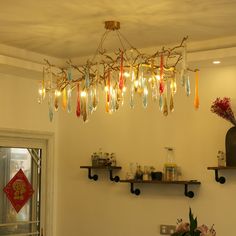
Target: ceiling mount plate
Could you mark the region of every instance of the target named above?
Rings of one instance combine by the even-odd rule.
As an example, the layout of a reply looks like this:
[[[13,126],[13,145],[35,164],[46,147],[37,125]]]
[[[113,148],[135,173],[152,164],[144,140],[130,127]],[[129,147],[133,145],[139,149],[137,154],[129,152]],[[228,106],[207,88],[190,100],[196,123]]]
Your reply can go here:
[[[113,30],[113,31],[121,29],[120,28],[120,22],[116,21],[107,21],[103,22],[105,23],[105,29],[109,30]]]

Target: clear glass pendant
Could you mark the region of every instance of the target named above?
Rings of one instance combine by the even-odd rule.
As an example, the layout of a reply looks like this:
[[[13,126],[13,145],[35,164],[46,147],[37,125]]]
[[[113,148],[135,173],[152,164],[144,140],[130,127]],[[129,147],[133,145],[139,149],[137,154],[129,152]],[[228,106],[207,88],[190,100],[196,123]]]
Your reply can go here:
[[[188,77],[187,72],[185,69],[182,69],[180,73],[180,82],[181,86],[183,86],[184,87],[186,83],[187,77]]]
[[[119,89],[122,90],[123,90],[124,84],[123,69],[123,59],[124,61],[123,56],[123,51],[121,51],[120,56],[120,66],[119,81]]]
[[[172,92],[171,91],[170,101],[170,105],[169,108],[170,106],[170,111],[173,112],[174,110],[174,97],[173,99],[174,96]]]
[[[90,89],[88,91],[88,113],[90,116],[93,112],[93,91],[94,90]]]
[[[87,66],[85,70],[85,87],[88,89],[90,85],[90,73],[89,75],[90,71],[89,73],[89,67]]]
[[[67,73],[67,77],[69,81],[72,81],[73,77],[72,79],[72,69],[73,68],[69,67]]]
[[[49,98],[48,103],[49,111],[48,115],[49,113],[49,119],[51,123],[53,119],[53,97],[51,93],[49,93],[49,97],[47,98]]]
[[[41,81],[39,85],[38,94],[38,103],[41,104],[45,98],[46,92],[45,86],[44,85],[44,81]]]
[[[142,97],[143,103],[143,107],[146,108],[147,108],[148,104],[148,90],[146,86],[145,85],[143,92],[143,99]]]
[[[158,98],[158,90],[156,82],[155,83],[152,89],[152,98],[154,102],[156,102]]]
[[[61,94],[61,92],[60,91],[56,89],[55,91],[54,100],[54,105],[55,111],[58,111],[59,107],[59,98]]]
[[[134,95],[135,89],[134,90],[134,85],[132,82],[131,86],[130,97],[130,107],[133,109],[135,105],[134,99]]]
[[[164,101],[163,106],[163,113],[166,117],[168,114],[168,108],[167,99],[167,95],[165,92],[164,96],[164,100],[163,103]]]
[[[191,92],[190,84],[190,80],[189,75],[187,75],[186,86],[185,84],[186,88],[186,92],[187,96],[190,96]]]
[[[92,100],[93,110],[96,111],[98,104],[98,92],[96,88],[96,86],[94,86],[93,91],[93,100],[92,98],[93,102]]]
[[[187,73],[188,75],[187,70],[187,47],[185,42],[184,44],[182,54],[182,66],[180,76],[180,81],[182,86],[185,86],[186,81],[188,76]]]
[[[110,108],[110,112],[115,112],[116,110],[116,104],[117,94],[116,96],[117,91],[116,90],[112,88],[111,91],[111,95]]]
[[[159,108],[161,112],[163,109],[163,95],[162,93],[159,97]]]
[[[71,96],[72,94],[71,85],[68,85],[67,94],[67,102],[66,106],[67,108],[67,112],[70,113],[71,111]]]
[[[88,118],[87,109],[87,93],[84,89],[81,93],[81,111],[84,123],[85,122],[86,122]]]

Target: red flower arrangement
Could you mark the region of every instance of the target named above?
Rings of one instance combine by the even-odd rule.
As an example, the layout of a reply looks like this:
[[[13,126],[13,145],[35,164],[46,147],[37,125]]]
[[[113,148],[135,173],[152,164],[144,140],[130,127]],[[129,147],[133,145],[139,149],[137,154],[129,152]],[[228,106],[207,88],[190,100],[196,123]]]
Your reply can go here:
[[[236,120],[234,116],[234,114],[232,110],[230,102],[230,98],[226,97],[222,98],[224,99],[216,98],[216,99],[213,103],[211,107],[211,111],[221,117],[227,120],[233,124],[235,127],[236,125]]]

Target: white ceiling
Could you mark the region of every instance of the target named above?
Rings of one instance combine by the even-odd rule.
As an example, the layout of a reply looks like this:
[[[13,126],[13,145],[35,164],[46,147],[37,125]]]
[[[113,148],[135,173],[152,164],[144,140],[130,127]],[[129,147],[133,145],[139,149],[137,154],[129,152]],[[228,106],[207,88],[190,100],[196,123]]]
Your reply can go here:
[[[171,43],[179,43],[184,35],[189,35],[189,41],[210,40],[208,39],[236,36],[236,0],[137,0],[101,0],[97,1],[85,0],[9,0],[0,2],[0,44],[3,44],[51,56],[62,58],[70,58],[90,55],[94,53],[100,40],[101,36],[105,30],[103,24],[104,20],[117,20],[121,22],[121,31],[136,48],[152,47],[156,45],[165,45]]]

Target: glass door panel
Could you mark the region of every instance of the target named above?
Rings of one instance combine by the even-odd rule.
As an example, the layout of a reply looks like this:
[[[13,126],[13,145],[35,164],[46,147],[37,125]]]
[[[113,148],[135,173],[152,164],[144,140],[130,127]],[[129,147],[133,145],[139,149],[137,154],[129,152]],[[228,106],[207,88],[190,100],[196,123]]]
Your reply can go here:
[[[0,235],[23,235],[21,236],[30,235],[35,235],[39,234],[40,230],[40,196],[41,162],[41,158],[42,150],[37,148],[30,148],[0,147],[0,214]],[[3,189],[7,184],[14,176],[21,168],[31,184],[34,190],[33,196],[31,198],[22,208],[18,213],[14,209],[3,191]]]

